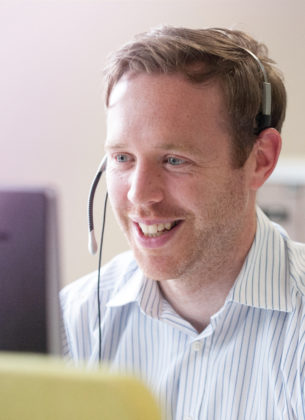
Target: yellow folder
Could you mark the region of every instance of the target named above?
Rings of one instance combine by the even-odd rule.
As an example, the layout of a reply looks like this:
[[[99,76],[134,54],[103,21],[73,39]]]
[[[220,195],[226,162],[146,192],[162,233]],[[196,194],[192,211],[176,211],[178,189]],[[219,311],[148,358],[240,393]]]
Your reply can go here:
[[[161,420],[159,408],[147,388],[136,378],[112,373],[105,368],[90,370],[90,369],[70,367],[62,361],[43,356],[0,353],[0,419],[5,420],[117,420]]]

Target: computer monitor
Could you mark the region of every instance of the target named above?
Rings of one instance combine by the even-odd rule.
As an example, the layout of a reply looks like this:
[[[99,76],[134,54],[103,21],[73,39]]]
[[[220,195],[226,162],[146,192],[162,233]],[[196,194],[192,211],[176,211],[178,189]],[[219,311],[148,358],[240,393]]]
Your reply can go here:
[[[32,188],[0,188],[0,350],[38,353],[61,354],[60,315],[58,294],[59,290],[59,257],[58,247],[56,197],[54,192],[48,189]]]

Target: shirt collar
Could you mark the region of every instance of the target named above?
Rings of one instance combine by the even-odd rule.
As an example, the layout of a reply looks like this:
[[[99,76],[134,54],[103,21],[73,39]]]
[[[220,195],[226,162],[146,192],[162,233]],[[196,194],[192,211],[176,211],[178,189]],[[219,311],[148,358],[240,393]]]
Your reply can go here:
[[[227,298],[227,301],[233,301],[242,304],[259,308],[289,312],[293,310],[291,287],[288,272],[288,259],[285,235],[285,231],[275,226],[264,214],[258,207],[257,210],[257,228],[254,241],[242,268]]]
[[[115,307],[122,306],[127,304],[138,300],[140,295],[143,288],[144,278],[142,271],[138,268],[131,276],[126,282],[122,284],[118,284],[117,288],[115,289],[113,294],[111,298],[106,305],[109,307]]]
[[[159,317],[162,310],[163,298],[159,288],[157,282],[150,279],[145,276],[140,268],[137,268],[135,272],[131,276],[127,278],[123,284],[119,284],[107,304],[107,307],[117,307],[126,305],[133,302],[137,302],[142,310],[148,315],[155,317]]]

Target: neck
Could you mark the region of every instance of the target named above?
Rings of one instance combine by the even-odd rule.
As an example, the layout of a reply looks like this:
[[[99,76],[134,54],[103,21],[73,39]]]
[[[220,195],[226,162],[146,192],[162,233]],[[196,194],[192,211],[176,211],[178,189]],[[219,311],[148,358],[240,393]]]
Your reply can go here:
[[[239,246],[232,245],[230,249],[225,253],[220,254],[216,253],[215,258],[211,258],[203,263],[197,270],[178,279],[163,280],[159,282],[159,286],[163,295],[177,313],[183,318],[192,324],[195,329],[199,332],[203,331],[209,323],[211,316],[221,308],[241,269],[252,244],[255,233],[255,224],[252,224],[248,229],[246,241],[238,241]]]

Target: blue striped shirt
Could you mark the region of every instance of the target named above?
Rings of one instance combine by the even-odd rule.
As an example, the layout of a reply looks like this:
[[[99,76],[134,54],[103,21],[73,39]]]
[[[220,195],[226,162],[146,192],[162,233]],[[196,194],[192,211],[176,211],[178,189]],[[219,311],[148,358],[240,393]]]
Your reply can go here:
[[[210,324],[200,334],[186,321],[178,315],[161,295],[157,283],[145,278],[130,252],[120,255],[102,269],[101,298],[102,324],[102,360],[117,370],[136,374],[143,378],[157,397],[164,411],[166,419],[181,419],[230,420],[243,419],[274,420],[305,419],[305,400],[304,396],[305,376],[305,245],[293,242],[258,210],[256,236],[245,262],[222,308],[211,317]],[[97,276],[96,272],[69,285],[62,291],[61,296],[68,352],[76,362],[86,361],[90,365],[97,364],[98,357]]]

